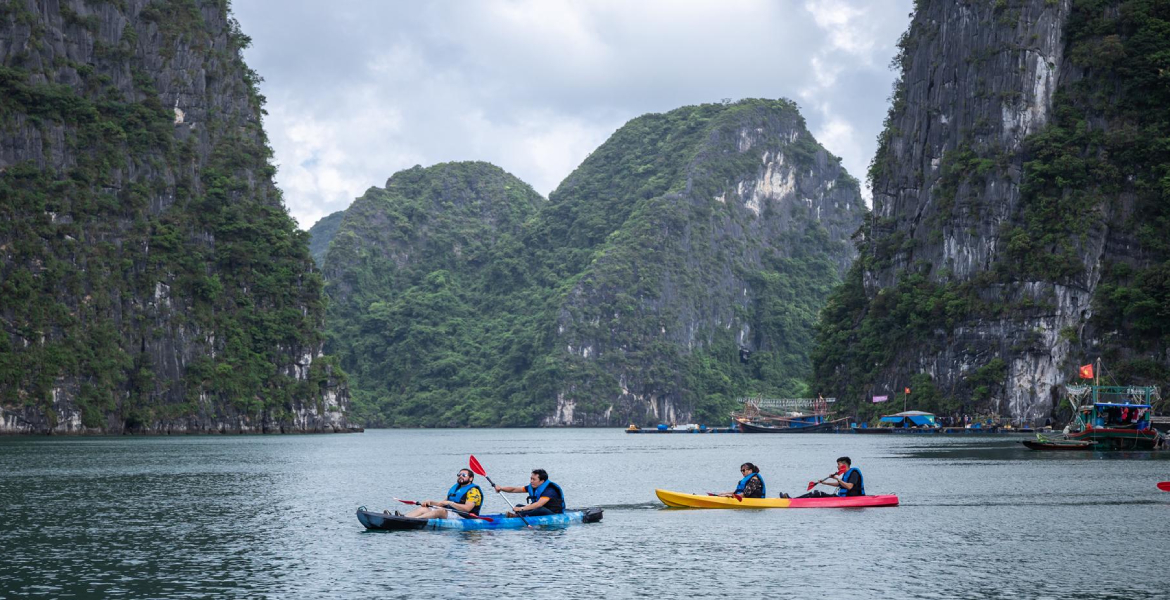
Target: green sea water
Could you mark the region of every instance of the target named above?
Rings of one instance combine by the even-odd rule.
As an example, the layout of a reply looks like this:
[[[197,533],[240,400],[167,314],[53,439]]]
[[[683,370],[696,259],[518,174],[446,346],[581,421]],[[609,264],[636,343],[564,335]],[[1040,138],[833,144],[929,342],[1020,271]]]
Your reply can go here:
[[[1019,437],[698,434],[630,435],[616,429],[375,430],[349,435],[196,437],[0,438],[0,598],[427,598],[763,597],[779,598],[1166,598],[1170,589],[1170,495],[1154,485],[1170,479],[1170,453],[1041,453],[1022,448]],[[365,532],[354,516],[356,507],[403,509],[392,498],[441,498],[474,453],[498,484],[521,485],[532,468],[544,468],[563,488],[570,506],[604,506],[602,523],[551,529],[462,532]],[[695,493],[733,489],[741,462],[756,462],[766,478],[769,494],[802,492],[808,481],[832,473],[837,456],[849,455],[865,475],[868,493],[898,493],[901,507],[840,510],[665,510],[653,494],[656,487]],[[505,507],[498,495],[488,492],[486,512]]]

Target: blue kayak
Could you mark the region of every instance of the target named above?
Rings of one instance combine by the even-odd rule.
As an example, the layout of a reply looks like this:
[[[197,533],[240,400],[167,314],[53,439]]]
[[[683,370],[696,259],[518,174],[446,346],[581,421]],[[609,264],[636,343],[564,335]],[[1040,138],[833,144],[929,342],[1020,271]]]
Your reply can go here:
[[[567,510],[560,514],[524,517],[527,521],[515,517],[509,518],[502,514],[482,515],[493,520],[471,519],[424,519],[408,517],[367,510],[364,506],[357,509],[357,518],[366,529],[375,530],[470,530],[497,529],[516,529],[528,526],[560,526],[581,523],[591,523],[600,521],[603,515],[602,508],[591,508],[572,510]]]

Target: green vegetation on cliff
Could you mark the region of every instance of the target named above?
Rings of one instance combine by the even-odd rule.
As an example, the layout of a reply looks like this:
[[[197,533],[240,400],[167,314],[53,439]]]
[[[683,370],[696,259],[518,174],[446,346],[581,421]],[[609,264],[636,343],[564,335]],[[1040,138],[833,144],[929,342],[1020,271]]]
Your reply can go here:
[[[259,121],[263,99],[256,90],[257,77],[238,56],[248,40],[225,14],[226,3],[171,0],[150,4],[130,19],[117,45],[96,38],[90,62],[77,63],[35,41],[56,19],[28,13],[23,2],[7,3],[0,15],[0,32],[6,40],[29,35],[31,50],[7,55],[0,71],[0,136],[24,151],[0,176],[0,396],[6,409],[43,415],[48,429],[57,426],[59,408],[76,408],[85,427],[116,431],[148,428],[159,422],[238,415],[275,422],[289,420],[295,403],[319,403],[330,361],[315,360],[308,380],[294,377],[290,365],[322,342],[323,282],[313,271],[305,234],[297,230],[272,183],[271,151]],[[155,55],[177,53],[225,85],[191,101],[199,105],[197,130],[176,123],[176,112],[162,101]],[[61,3],[64,35],[73,37],[98,19],[89,4]],[[162,48],[141,41],[156,28],[163,33]],[[113,3],[98,10],[126,11]],[[130,75],[132,90],[118,87]]]
[[[385,189],[372,189],[349,209],[329,249],[325,264],[331,303],[329,343],[354,378],[356,416],[371,424],[444,426],[533,425],[549,417],[567,399],[577,424],[649,420],[653,403],[668,402],[676,414],[721,424],[738,396],[805,394],[814,321],[851,249],[826,228],[855,230],[861,211],[858,184],[810,137],[793,102],[752,100],[736,103],[693,106],[633,119],[600,147],[543,202],[524,184],[488,165],[462,162],[396,173]],[[745,209],[736,195],[738,182],[761,179],[765,152],[774,159],[780,151],[801,174],[827,168],[838,174],[827,185],[843,207],[817,219],[809,205],[766,201],[758,216]],[[741,361],[740,345],[756,350]]]
[[[1030,281],[1090,288],[1086,271],[1099,257],[1085,255],[1089,238],[1105,236],[1112,240],[1100,262],[1101,278],[1093,293],[1093,313],[1082,335],[1072,326],[1060,335],[1074,344],[1074,356],[1101,353],[1115,377],[1124,382],[1163,382],[1170,372],[1164,357],[1170,344],[1170,155],[1170,61],[1170,4],[1156,0],[1074,0],[1064,31],[1067,68],[1077,75],[1057,88],[1048,125],[1025,139],[1018,211],[997,232],[1000,250],[990,268],[965,281],[953,281],[935,265],[920,264],[899,274],[896,285],[868,297],[863,283],[868,273],[890,268],[889,260],[909,241],[879,218],[860,249],[861,257],[824,310],[814,359],[816,384],[845,394],[848,406],[866,419],[883,408],[865,404],[876,375],[889,368],[905,347],[939,350],[952,343],[956,323],[1053,309],[1026,297],[1013,303],[980,294],[994,285],[1003,290]],[[960,184],[979,191],[986,173],[1005,170],[1010,158],[991,147],[974,147],[965,140],[943,157],[933,199],[950,212]],[[919,395],[915,386],[914,408],[950,413],[984,410],[991,394],[1003,387],[1007,366],[999,357],[970,371],[959,387]],[[905,93],[898,88],[870,177],[883,179],[890,170],[888,147],[897,134],[892,115],[904,108]],[[910,52],[929,33],[912,28],[902,40],[895,65],[906,71]],[[1032,352],[1026,336],[1011,352]],[[935,234],[941,233],[942,222],[926,221]]]

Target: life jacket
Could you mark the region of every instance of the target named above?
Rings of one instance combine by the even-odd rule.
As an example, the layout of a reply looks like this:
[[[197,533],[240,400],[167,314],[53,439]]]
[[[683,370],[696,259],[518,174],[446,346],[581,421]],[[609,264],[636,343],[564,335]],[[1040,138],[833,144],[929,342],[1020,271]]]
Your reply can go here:
[[[447,500],[455,503],[462,504],[466,503],[466,498],[472,489],[479,490],[480,502],[475,504],[469,512],[478,515],[482,506],[482,500],[483,496],[482,489],[477,485],[472,482],[460,488],[457,482],[450,489],[447,495]]]
[[[737,486],[735,493],[742,495],[749,480],[754,477],[759,480],[761,487],[761,498],[766,497],[766,485],[759,473],[752,473],[744,477],[743,477]]]
[[[555,514],[563,513],[565,506],[565,502],[563,492],[561,488],[550,480],[547,480],[535,489],[530,485],[525,486],[528,496],[528,504],[536,502],[543,496],[547,495],[549,499],[544,506]],[[556,493],[547,493],[550,487]]]
[[[854,486],[854,490],[848,490],[843,487],[839,487],[837,494],[839,497],[850,496],[864,496],[865,493],[863,477],[859,470],[855,468],[850,468],[840,477],[841,481],[849,482],[851,474],[856,473],[857,475],[857,482]]]

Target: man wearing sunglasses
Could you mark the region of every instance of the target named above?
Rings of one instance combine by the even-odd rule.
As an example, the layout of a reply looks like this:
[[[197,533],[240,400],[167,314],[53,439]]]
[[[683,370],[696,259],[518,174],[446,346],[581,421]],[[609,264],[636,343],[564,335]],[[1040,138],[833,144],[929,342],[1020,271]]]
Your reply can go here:
[[[482,506],[483,496],[481,488],[473,483],[474,475],[467,469],[463,469],[458,472],[456,482],[450,489],[445,500],[440,501],[428,500],[421,502],[422,506],[411,511],[403,516],[427,519],[458,519],[463,517],[447,508],[478,515]]]

